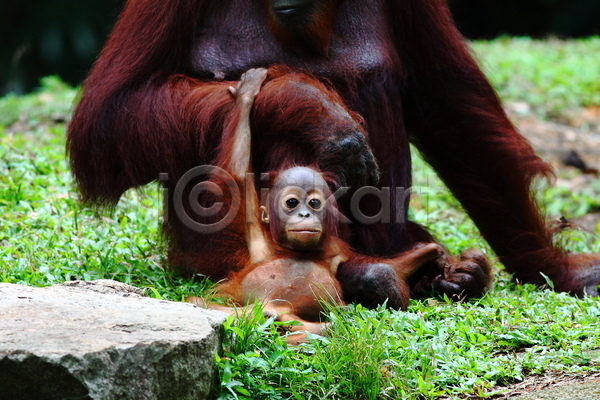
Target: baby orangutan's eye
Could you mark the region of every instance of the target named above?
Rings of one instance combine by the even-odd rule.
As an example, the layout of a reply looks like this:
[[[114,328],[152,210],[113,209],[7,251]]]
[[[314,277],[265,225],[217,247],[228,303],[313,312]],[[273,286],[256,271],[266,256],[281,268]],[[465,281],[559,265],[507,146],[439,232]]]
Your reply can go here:
[[[308,204],[312,209],[317,210],[321,208],[322,204],[321,200],[314,198],[316,199],[311,199]]]
[[[293,209],[297,207],[299,204],[299,203],[298,199],[294,198],[289,198],[291,199],[286,200],[285,205],[286,203],[286,207],[290,208],[288,209]]]

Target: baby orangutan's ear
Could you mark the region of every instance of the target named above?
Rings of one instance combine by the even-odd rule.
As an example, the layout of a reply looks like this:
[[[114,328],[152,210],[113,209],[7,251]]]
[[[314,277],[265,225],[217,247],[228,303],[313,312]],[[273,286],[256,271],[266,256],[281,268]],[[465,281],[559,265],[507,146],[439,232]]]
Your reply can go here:
[[[266,224],[268,224],[270,221],[268,211],[265,205],[260,207],[261,213],[261,221]]]

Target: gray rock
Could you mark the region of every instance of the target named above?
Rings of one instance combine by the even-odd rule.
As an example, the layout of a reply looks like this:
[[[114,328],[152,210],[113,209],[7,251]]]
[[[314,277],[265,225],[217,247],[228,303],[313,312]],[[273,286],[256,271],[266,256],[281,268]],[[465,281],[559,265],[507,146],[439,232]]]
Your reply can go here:
[[[0,400],[47,399],[203,399],[209,396],[215,382],[214,355],[221,343],[224,314],[201,309],[191,304],[156,300],[142,296],[139,289],[113,281],[88,282],[76,281],[47,288],[37,288],[19,285],[0,284]]]

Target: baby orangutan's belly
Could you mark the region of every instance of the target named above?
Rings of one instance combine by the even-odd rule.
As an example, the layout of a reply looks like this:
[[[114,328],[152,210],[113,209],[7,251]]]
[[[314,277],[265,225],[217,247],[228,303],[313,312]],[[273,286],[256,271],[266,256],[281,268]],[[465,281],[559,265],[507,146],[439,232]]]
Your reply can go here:
[[[251,303],[257,301],[265,304],[267,308],[288,309],[292,313],[308,321],[320,321],[324,303],[339,305],[343,304],[340,285],[327,267],[311,261],[285,259],[265,262],[259,265],[244,277],[241,283],[241,292],[246,298],[240,299],[242,303]]]

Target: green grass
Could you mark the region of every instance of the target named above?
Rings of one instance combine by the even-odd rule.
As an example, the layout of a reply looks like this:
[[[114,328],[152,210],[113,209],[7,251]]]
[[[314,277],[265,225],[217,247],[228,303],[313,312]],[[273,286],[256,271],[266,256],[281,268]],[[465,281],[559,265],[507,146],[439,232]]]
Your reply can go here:
[[[298,347],[288,347],[276,331],[277,324],[265,319],[258,308],[242,319],[226,323],[227,338],[218,361],[223,398],[274,399],[432,399],[438,396],[491,395],[499,385],[521,380],[524,376],[554,370],[576,373],[600,369],[596,355],[600,347],[600,307],[597,299],[580,299],[527,285],[515,285],[506,274],[499,272],[493,289],[481,299],[462,304],[440,299],[412,301],[408,311],[368,310],[354,305],[329,311],[334,326],[329,336]],[[40,92],[29,96],[0,98],[0,265],[0,282],[45,286],[68,280],[110,278],[144,288],[151,297],[177,300],[204,292],[207,284],[182,279],[164,268],[165,245],[160,238],[161,194],[156,185],[128,193],[114,210],[99,213],[79,205],[64,153],[65,120],[76,92],[54,79],[46,79]],[[573,42],[515,40],[504,39],[489,43],[475,43],[475,47],[490,70],[492,78],[505,100],[531,102],[545,116],[553,115],[564,107],[571,109],[599,104],[597,78],[589,80],[587,74],[571,72],[587,66],[586,56],[597,60],[600,38]],[[480,248],[494,256],[453,197],[421,159],[415,156],[415,186],[430,190],[414,196],[412,214],[416,220],[427,225],[453,253],[468,247]],[[577,217],[600,209],[600,180],[573,191],[562,184],[579,173],[562,170],[560,185],[541,189],[539,197],[549,216]],[[594,233],[574,231],[564,233],[559,240],[570,250],[600,252],[599,225]],[[575,89],[571,93],[553,88],[563,78]],[[565,54],[548,62],[546,55]]]
[[[504,38],[489,42],[474,42],[473,48],[501,98],[505,100],[527,102],[540,116],[554,118],[568,109],[600,105],[600,37],[596,37],[574,41],[568,41],[553,39],[546,41],[534,40],[524,37],[522,38]]]
[[[65,127],[63,123],[51,125],[44,119],[38,124],[30,125],[25,132],[7,133],[6,128],[0,125],[0,209],[4,211],[0,228],[0,281],[42,286],[75,279],[114,279],[148,289],[153,296],[177,300],[198,291],[198,284],[186,281],[163,270],[165,249],[160,236],[161,194],[155,186],[127,193],[113,212],[98,213],[78,203],[64,150],[65,140]],[[34,110],[45,101],[39,100],[52,95],[52,88],[35,95],[0,100],[0,108],[5,107],[7,101],[20,107],[25,104],[19,114],[26,110],[29,104],[34,104]],[[76,91],[68,90],[71,95],[45,106],[60,110],[68,109]]]
[[[7,126],[21,121],[25,128],[33,128],[39,125],[46,125],[67,119],[72,107],[73,100],[76,94],[76,90],[68,86],[57,77],[53,76],[49,76],[42,79],[40,83],[40,88],[37,95],[20,96],[8,95],[2,98],[0,102],[0,126]]]

